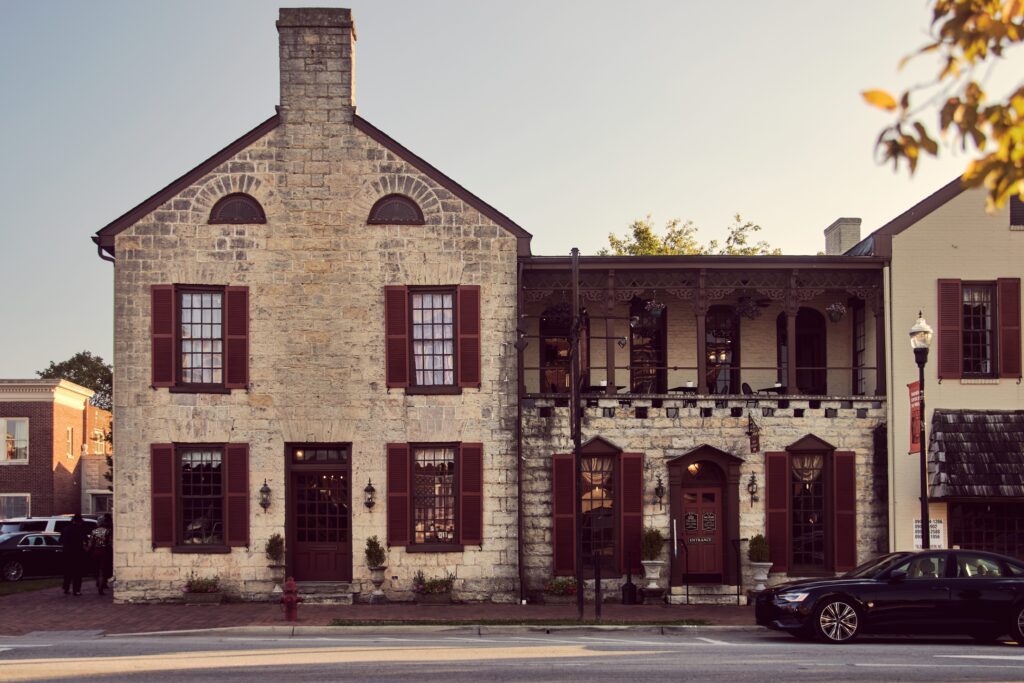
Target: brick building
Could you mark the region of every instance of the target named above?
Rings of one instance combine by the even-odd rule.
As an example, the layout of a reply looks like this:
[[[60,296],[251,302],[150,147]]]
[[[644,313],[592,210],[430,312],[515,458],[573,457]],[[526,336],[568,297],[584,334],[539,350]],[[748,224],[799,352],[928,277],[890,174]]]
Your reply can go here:
[[[0,517],[75,513],[82,511],[82,482],[81,465],[84,446],[95,430],[103,430],[110,422],[110,413],[88,405],[93,391],[65,380],[36,379],[32,380],[0,380],[0,432],[5,436],[5,446],[0,464]]]
[[[669,580],[676,592],[697,579],[728,593],[747,581],[742,539],[767,530],[779,576],[839,571],[885,547],[884,444],[876,436],[885,412],[884,328],[881,301],[883,259],[872,257],[587,257],[574,280],[569,259],[531,256],[529,233],[356,114],[352,88],[354,29],[348,9],[282,9],[279,17],[281,104],[274,116],[96,233],[100,254],[115,264],[115,424],[119,451],[131,454],[115,470],[117,600],[173,599],[189,574],[218,575],[231,593],[263,599],[274,583],[262,548],[274,532],[285,537],[288,572],[300,580],[335,583],[348,594],[369,588],[362,544],[373,534],[388,541],[388,596],[408,599],[414,574],[454,575],[458,598],[512,601],[539,592],[545,581],[574,567],[574,531],[585,529],[585,564],[598,556],[613,585],[635,565],[643,526],[676,532]],[[565,476],[569,441],[568,338],[575,296],[586,305],[581,393],[587,490],[577,491]],[[576,495],[585,502],[583,519],[573,516]]]

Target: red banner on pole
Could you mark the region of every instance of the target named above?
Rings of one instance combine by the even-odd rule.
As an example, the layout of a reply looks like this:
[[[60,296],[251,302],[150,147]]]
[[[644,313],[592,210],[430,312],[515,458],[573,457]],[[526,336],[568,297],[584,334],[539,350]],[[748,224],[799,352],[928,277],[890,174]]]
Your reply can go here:
[[[908,453],[913,454],[920,453],[921,446],[920,441],[921,416],[920,403],[921,399],[920,384],[919,380],[907,385],[909,390],[910,402],[910,444]]]

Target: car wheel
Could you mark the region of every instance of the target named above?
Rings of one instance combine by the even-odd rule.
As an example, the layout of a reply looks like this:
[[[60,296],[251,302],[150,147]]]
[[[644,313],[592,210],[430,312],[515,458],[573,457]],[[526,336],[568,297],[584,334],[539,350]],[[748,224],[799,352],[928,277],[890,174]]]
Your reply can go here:
[[[1024,604],[1020,604],[1014,609],[1011,623],[1010,634],[1014,641],[1019,645],[1024,646]]]
[[[833,598],[825,601],[816,609],[813,624],[814,631],[819,640],[830,643],[843,643],[852,641],[858,634],[860,628],[859,617],[856,608],[844,599]]]
[[[22,564],[15,560],[9,560],[3,564],[3,578],[7,581],[18,581],[24,576],[24,569]]]

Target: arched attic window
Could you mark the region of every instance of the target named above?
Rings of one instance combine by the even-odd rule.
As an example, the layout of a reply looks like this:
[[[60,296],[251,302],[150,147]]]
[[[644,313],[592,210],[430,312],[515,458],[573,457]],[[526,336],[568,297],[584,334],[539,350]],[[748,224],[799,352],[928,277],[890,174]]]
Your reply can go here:
[[[215,204],[210,213],[209,224],[266,224],[266,217],[262,207],[256,199],[244,193],[233,193],[222,198]]]
[[[381,198],[371,208],[368,219],[368,224],[424,225],[425,221],[422,211],[416,202],[406,196],[397,194],[392,194]]]

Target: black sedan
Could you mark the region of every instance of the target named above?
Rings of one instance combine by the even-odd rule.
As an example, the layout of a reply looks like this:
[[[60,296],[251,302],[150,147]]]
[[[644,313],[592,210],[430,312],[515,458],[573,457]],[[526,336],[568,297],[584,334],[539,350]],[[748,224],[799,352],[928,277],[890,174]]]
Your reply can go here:
[[[62,574],[62,549],[59,533],[34,533],[18,532],[0,535],[0,571],[4,580],[11,581],[18,581],[24,577],[33,576],[52,576]]]
[[[939,634],[966,634],[983,641],[991,641],[1007,634],[1019,644],[1024,644],[1024,562],[993,553],[955,549],[891,553],[872,560],[838,578],[799,580],[771,587],[758,595],[756,602],[756,620],[759,625],[830,643],[849,642],[863,633]]]

